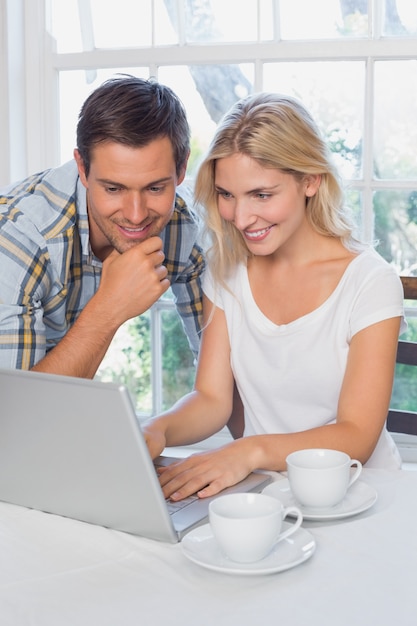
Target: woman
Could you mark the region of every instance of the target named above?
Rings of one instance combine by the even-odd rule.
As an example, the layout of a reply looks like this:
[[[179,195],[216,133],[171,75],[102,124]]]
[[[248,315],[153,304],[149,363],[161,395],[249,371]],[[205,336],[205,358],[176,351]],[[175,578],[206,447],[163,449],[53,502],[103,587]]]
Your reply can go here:
[[[211,240],[205,283],[205,323],[194,390],[146,427],[146,436],[151,455],[155,457],[166,447],[198,442],[225,426],[231,411],[234,379],[243,402],[245,414],[245,436],[214,451],[197,454],[162,471],[160,479],[166,497],[178,500],[197,491],[200,497],[209,496],[237,482],[254,469],[285,470],[287,455],[297,449],[315,447],[336,448],[374,467],[400,467],[399,453],[384,426],[391,395],[398,335],[404,329],[402,285],[394,270],[370,247],[354,239],[352,225],[343,204],[342,191],[327,148],[312,118],[299,101],[290,97],[265,93],[251,96],[237,103],[221,122],[196,179],[196,200],[204,209],[205,224]]]

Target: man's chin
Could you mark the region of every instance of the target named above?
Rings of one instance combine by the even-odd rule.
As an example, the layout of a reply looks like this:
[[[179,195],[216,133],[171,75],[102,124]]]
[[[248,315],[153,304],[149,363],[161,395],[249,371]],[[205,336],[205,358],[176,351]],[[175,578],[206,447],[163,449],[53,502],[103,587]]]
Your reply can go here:
[[[165,227],[169,222],[169,218],[163,222],[153,223],[147,231],[138,234],[132,233],[126,236],[119,232],[115,233],[111,240],[111,243],[116,250],[121,254],[134,247],[155,236],[159,236]]]
[[[158,236],[160,232],[156,232],[158,233],[147,234],[147,236],[140,238],[134,238],[127,240],[121,241],[117,241],[114,247],[120,254],[122,254],[130,249],[135,247],[139,245],[150,238],[154,236]]]

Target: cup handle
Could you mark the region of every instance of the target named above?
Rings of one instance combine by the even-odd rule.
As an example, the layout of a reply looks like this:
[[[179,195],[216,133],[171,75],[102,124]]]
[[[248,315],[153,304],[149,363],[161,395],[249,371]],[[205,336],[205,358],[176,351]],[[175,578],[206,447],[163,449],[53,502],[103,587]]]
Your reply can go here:
[[[362,464],[359,460],[353,459],[352,458],[350,463],[351,467],[356,464],[356,469],[352,476],[351,476],[350,480],[348,484],[348,488],[358,479],[362,471]]]
[[[278,542],[288,537],[297,531],[301,525],[303,520],[302,512],[296,507],[289,507],[284,509],[282,518],[283,520],[290,514],[296,515],[297,517],[296,521],[286,530],[278,535],[277,542]]]

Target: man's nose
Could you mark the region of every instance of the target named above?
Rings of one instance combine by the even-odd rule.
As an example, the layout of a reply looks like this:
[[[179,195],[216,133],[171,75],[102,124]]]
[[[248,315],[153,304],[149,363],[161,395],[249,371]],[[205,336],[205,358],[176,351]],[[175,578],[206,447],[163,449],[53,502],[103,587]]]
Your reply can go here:
[[[123,209],[124,217],[134,224],[138,224],[142,222],[147,216],[148,212],[145,200],[140,193],[133,193],[125,200],[127,200]]]

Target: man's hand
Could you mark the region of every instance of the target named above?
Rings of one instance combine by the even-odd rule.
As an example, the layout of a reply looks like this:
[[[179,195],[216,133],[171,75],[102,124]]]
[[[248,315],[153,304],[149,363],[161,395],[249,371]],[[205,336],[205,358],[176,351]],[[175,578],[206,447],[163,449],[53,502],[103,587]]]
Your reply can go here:
[[[117,327],[126,321],[145,312],[166,292],[170,285],[167,275],[167,270],[163,263],[165,257],[162,248],[162,241],[160,237],[154,236],[134,246],[122,254],[115,250],[104,260],[102,274],[99,289],[94,297],[101,302],[101,306],[108,312],[109,320],[113,320]]]
[[[124,322],[145,312],[171,286],[167,277],[167,269],[162,265],[164,258],[161,239],[155,236],[138,244],[122,254],[114,250],[104,261],[99,289],[86,305],[76,321],[55,348],[51,350],[34,366],[34,370],[78,377],[93,378],[116,332]]]

